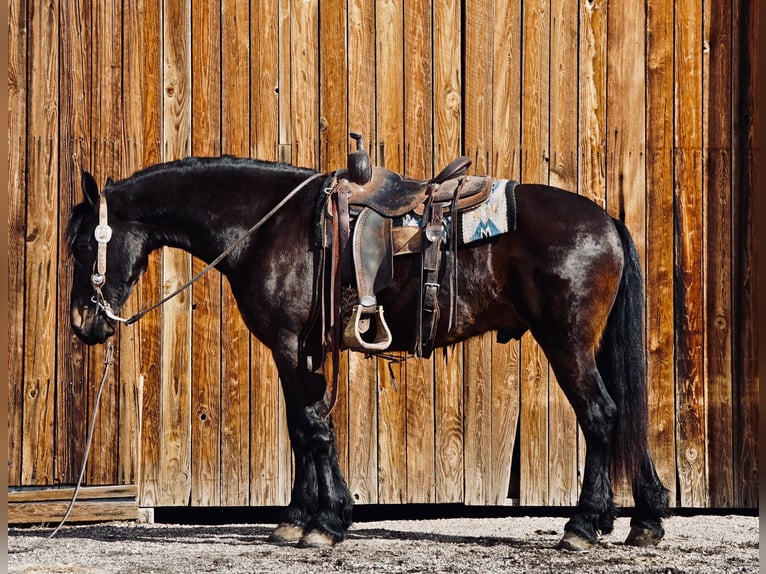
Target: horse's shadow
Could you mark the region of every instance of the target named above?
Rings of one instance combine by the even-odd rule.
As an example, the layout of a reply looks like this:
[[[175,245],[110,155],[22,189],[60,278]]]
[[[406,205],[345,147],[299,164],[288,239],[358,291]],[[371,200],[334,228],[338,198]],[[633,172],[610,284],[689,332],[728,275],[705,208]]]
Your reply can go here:
[[[247,545],[278,546],[268,540],[274,527],[267,525],[212,525],[143,527],[139,525],[77,525],[62,529],[55,537],[61,539],[76,539],[107,543],[133,542],[152,543],[177,543]],[[355,541],[388,540],[407,542],[423,542],[447,545],[470,545],[482,547],[490,547],[501,545],[518,548],[549,548],[556,544],[549,537],[541,536],[526,540],[510,537],[451,534],[415,530],[409,531],[381,528],[367,528],[360,526],[349,531],[346,545]],[[47,529],[12,528],[8,530],[9,543],[16,538],[34,539],[38,540],[47,537],[51,531]]]
[[[80,525],[67,527],[59,531],[54,539],[79,539],[97,542],[140,542],[153,543],[172,542],[202,544],[229,544],[234,545],[260,543],[265,543],[273,528],[265,525],[213,525],[145,527],[141,525]],[[12,528],[8,530],[9,542],[15,538],[38,539],[46,538],[51,532],[47,529]]]
[[[504,545],[517,548],[531,547],[538,548],[555,547],[555,540],[541,537],[537,539],[523,540],[518,538],[490,535],[486,536],[450,534],[435,532],[413,531],[406,531],[380,528],[355,530],[353,526],[348,536],[348,540],[372,540],[376,539],[418,542],[425,542],[448,545],[469,545],[485,547],[492,547],[498,545]]]

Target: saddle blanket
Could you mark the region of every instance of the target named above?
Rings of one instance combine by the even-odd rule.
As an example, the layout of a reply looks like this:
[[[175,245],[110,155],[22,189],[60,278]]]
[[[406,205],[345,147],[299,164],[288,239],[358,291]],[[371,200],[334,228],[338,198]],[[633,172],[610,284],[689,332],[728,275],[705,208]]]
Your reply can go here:
[[[515,230],[516,226],[515,181],[498,179],[494,181],[487,200],[477,206],[458,213],[458,227],[459,231],[458,244],[463,245],[492,237]],[[412,231],[413,235],[421,225],[421,219],[416,213],[409,213],[393,221],[394,233]],[[443,233],[446,240],[447,231],[451,229],[451,215],[446,218]]]

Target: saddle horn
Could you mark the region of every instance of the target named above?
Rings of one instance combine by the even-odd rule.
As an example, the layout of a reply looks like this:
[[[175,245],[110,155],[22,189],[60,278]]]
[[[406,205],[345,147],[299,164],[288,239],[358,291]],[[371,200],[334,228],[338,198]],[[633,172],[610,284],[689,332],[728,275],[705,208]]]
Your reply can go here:
[[[356,141],[357,146],[356,150],[348,154],[347,167],[349,174],[349,180],[359,185],[365,185],[372,179],[372,169],[371,162],[368,152],[364,149],[363,138],[360,133],[350,132],[350,137]]]

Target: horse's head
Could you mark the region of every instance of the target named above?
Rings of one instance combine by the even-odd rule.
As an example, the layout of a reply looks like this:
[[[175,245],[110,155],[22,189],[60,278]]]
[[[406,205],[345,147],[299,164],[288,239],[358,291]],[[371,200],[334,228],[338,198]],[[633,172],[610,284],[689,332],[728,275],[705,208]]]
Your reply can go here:
[[[72,329],[81,340],[90,345],[102,343],[115,332],[114,320],[109,318],[107,310],[117,313],[128,297],[133,287],[146,268],[149,252],[146,235],[139,223],[122,219],[116,215],[107,201],[111,180],[108,180],[103,193],[99,193],[95,180],[88,172],[82,171],[82,185],[85,201],[75,206],[70,216],[68,227],[68,242],[74,262],[73,279],[70,302],[70,313]]]

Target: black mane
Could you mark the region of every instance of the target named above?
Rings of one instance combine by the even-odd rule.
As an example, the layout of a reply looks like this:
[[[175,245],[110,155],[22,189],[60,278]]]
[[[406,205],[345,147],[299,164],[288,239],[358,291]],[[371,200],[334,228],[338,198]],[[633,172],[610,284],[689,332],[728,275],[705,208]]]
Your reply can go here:
[[[125,178],[117,181],[110,181],[104,186],[103,193],[108,197],[114,193],[129,189],[140,184],[147,179],[165,176],[172,177],[190,173],[197,173],[203,175],[212,171],[218,172],[232,170],[238,172],[255,172],[256,176],[277,176],[281,175],[307,177],[316,171],[308,168],[294,166],[289,163],[228,155],[219,156],[193,156],[152,165],[137,171]],[[67,243],[71,251],[84,218],[90,214],[94,214],[96,207],[87,200],[73,206],[67,225]]]
[[[120,186],[138,182],[143,178],[165,173],[173,173],[193,171],[205,171],[211,169],[218,170],[228,168],[240,170],[254,170],[267,174],[277,174],[282,173],[292,175],[309,175],[316,172],[308,168],[297,167],[287,163],[228,155],[212,156],[193,156],[157,164],[147,167],[135,172],[130,176],[109,186],[110,190]]]

